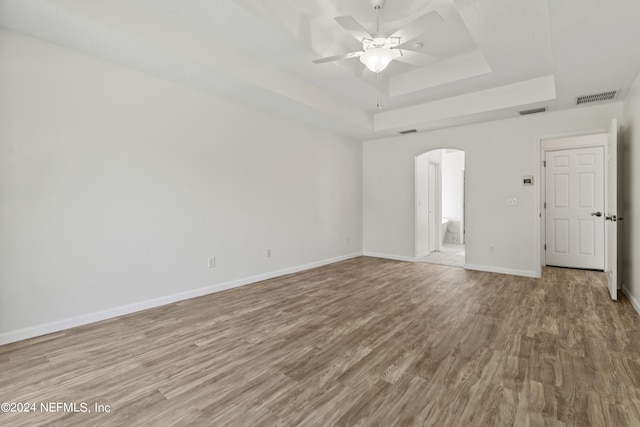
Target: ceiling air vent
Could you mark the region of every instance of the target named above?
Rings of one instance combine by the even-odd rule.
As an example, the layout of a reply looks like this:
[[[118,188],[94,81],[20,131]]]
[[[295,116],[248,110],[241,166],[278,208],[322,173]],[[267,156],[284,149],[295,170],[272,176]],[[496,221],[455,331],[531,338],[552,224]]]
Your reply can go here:
[[[613,100],[615,97],[618,91],[609,91],[595,94],[579,96],[576,99],[576,105],[579,105],[588,103],[599,102],[609,100]]]
[[[406,134],[412,133],[416,133],[418,131],[415,129],[412,129],[408,130],[400,131],[399,133],[403,135]]]
[[[546,107],[539,107],[541,108],[537,108],[526,110],[520,111],[519,114],[522,115],[526,115],[544,112],[546,111]]]

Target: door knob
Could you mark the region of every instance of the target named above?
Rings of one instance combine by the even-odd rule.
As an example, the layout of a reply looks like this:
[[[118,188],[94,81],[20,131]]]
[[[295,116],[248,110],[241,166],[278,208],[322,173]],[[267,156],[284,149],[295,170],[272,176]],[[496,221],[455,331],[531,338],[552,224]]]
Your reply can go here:
[[[593,216],[600,217],[602,216],[602,212],[594,212],[596,213],[592,213],[589,215]]]

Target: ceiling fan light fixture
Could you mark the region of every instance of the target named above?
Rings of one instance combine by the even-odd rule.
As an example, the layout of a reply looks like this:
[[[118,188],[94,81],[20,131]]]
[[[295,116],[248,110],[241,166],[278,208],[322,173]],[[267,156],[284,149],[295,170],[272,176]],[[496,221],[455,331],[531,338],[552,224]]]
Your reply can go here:
[[[374,48],[364,52],[359,58],[362,63],[371,71],[375,73],[378,73],[384,70],[389,64],[397,55],[399,52],[393,50],[388,48]]]

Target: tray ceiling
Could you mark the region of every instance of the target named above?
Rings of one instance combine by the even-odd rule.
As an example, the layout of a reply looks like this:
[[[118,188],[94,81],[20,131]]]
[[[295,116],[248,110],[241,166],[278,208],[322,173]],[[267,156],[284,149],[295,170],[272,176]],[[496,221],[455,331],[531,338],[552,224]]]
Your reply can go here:
[[[391,135],[408,128],[423,130],[515,116],[521,110],[545,106],[550,111],[574,108],[576,96],[615,90],[619,91],[616,99],[622,99],[640,69],[640,54],[634,41],[640,40],[640,3],[635,0],[574,0],[552,1],[508,0],[387,0],[381,12],[381,31],[389,34],[420,16],[435,10],[444,18],[442,23],[426,29],[416,38],[422,45],[421,50],[437,57],[437,61],[420,66],[393,61],[381,75],[380,81],[355,58],[316,65],[311,60],[361,49],[359,43],[333,19],[337,16],[350,15],[370,31],[375,29],[375,13],[368,0],[190,0],[4,0],[0,2],[0,26],[162,78],[225,97],[359,139],[370,139]],[[377,86],[380,90],[383,110],[376,109]]]

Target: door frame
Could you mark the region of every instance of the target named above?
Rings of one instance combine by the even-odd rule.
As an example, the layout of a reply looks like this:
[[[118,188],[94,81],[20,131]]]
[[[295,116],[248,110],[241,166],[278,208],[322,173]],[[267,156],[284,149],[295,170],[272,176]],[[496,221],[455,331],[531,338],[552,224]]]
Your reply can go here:
[[[608,155],[608,129],[596,129],[587,131],[567,133],[541,136],[537,138],[537,160],[539,167],[539,184],[537,187],[538,196],[536,202],[536,209],[538,213],[536,240],[537,252],[537,277],[542,277],[542,267],[546,266],[545,251],[544,247],[546,236],[546,217],[543,206],[546,196],[546,173],[543,161],[544,160],[546,151],[577,148],[604,147],[604,154],[605,162],[604,166],[605,182],[605,191],[608,183],[607,176],[608,169],[606,160]],[[605,249],[605,271],[607,270],[608,264]]]
[[[441,163],[428,158],[428,170],[427,174],[428,178],[428,183],[427,187],[428,191],[427,204],[427,208],[429,211],[432,207],[434,211],[433,226],[433,230],[431,230],[431,219],[429,219],[427,224],[428,234],[428,239],[427,246],[429,253],[432,252],[431,243],[432,235],[434,240],[434,246],[433,251],[442,251],[442,245],[441,227],[442,221],[442,178]],[[431,171],[433,167],[435,179],[433,183],[433,189],[436,191],[433,198],[435,206],[431,206],[431,191],[432,186],[431,179]]]
[[[426,254],[419,253],[418,248],[419,245],[417,233],[418,228],[418,203],[421,196],[418,192],[418,158],[431,152],[441,150],[448,150],[448,149],[460,151],[464,153],[464,176],[465,180],[463,183],[464,190],[463,195],[463,224],[466,224],[467,207],[466,194],[466,179],[469,168],[469,163],[468,150],[464,148],[460,148],[455,146],[439,146],[441,147],[432,148],[415,155],[414,160],[414,227],[413,231],[414,249],[414,254],[413,261],[415,261]],[[439,195],[440,211],[438,214],[438,220],[441,225],[442,211],[442,187],[441,175],[439,178]],[[465,267],[466,265],[467,253],[465,249]],[[442,171],[441,163],[439,164],[440,172]],[[464,233],[464,229],[462,229],[460,233]],[[466,246],[466,234],[464,237]],[[440,246],[442,243],[440,240]]]
[[[460,225],[460,244],[465,245],[466,243],[465,235],[466,217],[466,162],[465,167],[461,172],[462,176],[461,181],[462,179],[462,217]],[[466,161],[466,155],[465,157],[465,163]]]

